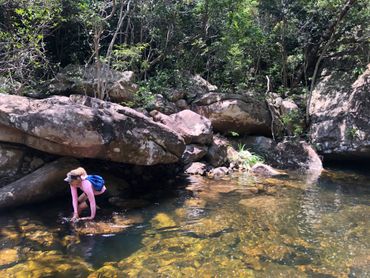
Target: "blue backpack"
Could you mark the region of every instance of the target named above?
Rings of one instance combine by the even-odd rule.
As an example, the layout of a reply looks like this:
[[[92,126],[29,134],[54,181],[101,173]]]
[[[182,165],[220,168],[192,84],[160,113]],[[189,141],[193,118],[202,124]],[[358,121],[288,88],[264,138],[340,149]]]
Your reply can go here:
[[[97,175],[88,175],[86,179],[91,183],[96,191],[101,191],[105,183],[104,179],[101,176]]]

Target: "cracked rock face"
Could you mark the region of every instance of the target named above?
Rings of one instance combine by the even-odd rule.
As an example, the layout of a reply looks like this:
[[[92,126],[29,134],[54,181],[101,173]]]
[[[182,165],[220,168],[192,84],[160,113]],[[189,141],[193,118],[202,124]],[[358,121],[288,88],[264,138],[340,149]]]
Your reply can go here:
[[[215,131],[223,133],[234,132],[244,135],[255,134],[271,136],[271,118],[266,103],[257,99],[248,96],[240,95],[226,94],[210,93],[205,95],[193,102],[193,110],[200,115],[204,116],[210,120]]]
[[[309,134],[312,142],[321,153],[330,159],[357,159],[370,157],[370,63],[367,69],[362,75],[355,79],[350,71],[339,71],[333,72],[323,77],[313,92],[310,110],[311,122]]]
[[[131,109],[120,105],[99,100],[84,96],[75,95],[68,97],[57,96],[46,99],[38,100],[19,96],[0,94],[0,141],[22,144],[45,152],[65,156],[69,156],[81,158],[93,158],[140,165],[149,165],[173,163],[179,160],[185,148],[184,140],[176,132],[165,126],[157,123],[142,114]]]

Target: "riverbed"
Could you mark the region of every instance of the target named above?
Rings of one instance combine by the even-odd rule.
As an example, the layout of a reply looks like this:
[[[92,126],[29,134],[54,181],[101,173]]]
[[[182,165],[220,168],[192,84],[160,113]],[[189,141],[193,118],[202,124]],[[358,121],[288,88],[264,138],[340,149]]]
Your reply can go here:
[[[106,206],[99,209],[95,221],[71,223],[69,219],[71,212],[70,198],[47,203],[0,212],[0,277],[370,277],[370,175],[365,171],[343,170],[337,167],[325,170],[320,177],[293,173],[277,178],[265,178],[253,177],[245,173],[239,173],[218,181],[194,176],[180,178],[175,184],[158,186],[144,191],[138,190],[122,201],[120,206]]]

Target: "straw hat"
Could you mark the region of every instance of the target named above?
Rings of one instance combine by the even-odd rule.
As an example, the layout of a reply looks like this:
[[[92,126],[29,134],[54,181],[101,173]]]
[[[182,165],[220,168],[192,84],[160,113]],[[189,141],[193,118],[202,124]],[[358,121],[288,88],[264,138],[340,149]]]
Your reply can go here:
[[[83,180],[86,179],[87,175],[87,173],[85,169],[81,167],[77,167],[79,168],[74,169],[67,173],[67,177],[63,180],[70,183],[73,178],[79,177]]]

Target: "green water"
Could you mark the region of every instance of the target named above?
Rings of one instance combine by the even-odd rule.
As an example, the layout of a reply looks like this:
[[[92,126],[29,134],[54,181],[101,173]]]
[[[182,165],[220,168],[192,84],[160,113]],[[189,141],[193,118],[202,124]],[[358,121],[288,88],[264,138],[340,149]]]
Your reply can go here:
[[[194,177],[182,180],[177,186],[164,186],[151,194],[138,191],[132,198],[145,198],[142,207],[131,209],[108,207],[99,210],[97,219],[92,223],[80,223],[73,225],[66,220],[71,211],[69,199],[0,213],[0,277],[370,277],[370,175],[348,171],[330,170],[318,178],[291,174],[287,177],[278,179],[262,179],[239,174],[228,179],[215,181]]]

